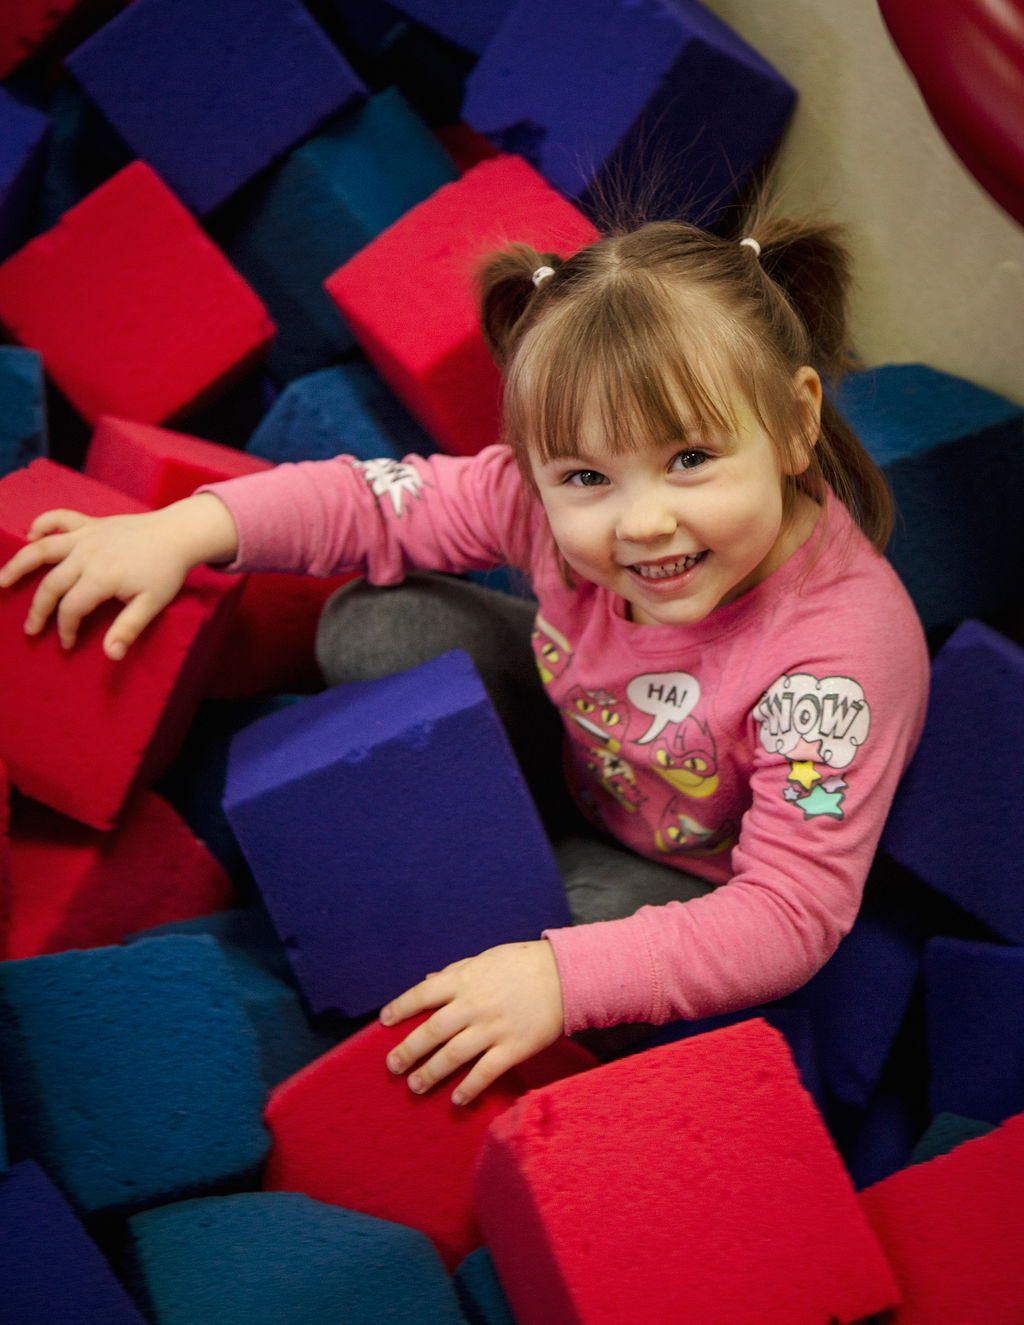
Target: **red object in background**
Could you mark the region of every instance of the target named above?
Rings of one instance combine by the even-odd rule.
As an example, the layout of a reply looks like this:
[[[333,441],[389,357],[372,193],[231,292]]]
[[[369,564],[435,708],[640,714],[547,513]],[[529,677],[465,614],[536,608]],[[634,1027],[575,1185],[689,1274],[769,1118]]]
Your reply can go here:
[[[1015,219],[1024,225],[1024,0],[914,0],[878,0],[882,16],[935,121],[955,152],[981,185]]]

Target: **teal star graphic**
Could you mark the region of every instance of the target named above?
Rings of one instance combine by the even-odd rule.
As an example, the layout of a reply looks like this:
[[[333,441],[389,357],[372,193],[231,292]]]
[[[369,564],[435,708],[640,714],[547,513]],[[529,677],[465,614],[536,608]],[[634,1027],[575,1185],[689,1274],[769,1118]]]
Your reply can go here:
[[[805,819],[825,815],[841,820],[844,816],[840,807],[844,797],[842,791],[826,792],[820,785],[815,787],[808,794],[800,799],[797,803],[803,811]]]

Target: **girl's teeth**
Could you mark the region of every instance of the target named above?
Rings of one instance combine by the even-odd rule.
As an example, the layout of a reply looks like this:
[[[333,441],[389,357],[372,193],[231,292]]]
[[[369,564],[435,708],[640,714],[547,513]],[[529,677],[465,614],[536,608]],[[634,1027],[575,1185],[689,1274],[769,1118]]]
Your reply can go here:
[[[638,565],[633,568],[643,577],[655,579],[666,578],[683,573],[699,560],[699,555],[685,557],[676,562],[658,565]]]

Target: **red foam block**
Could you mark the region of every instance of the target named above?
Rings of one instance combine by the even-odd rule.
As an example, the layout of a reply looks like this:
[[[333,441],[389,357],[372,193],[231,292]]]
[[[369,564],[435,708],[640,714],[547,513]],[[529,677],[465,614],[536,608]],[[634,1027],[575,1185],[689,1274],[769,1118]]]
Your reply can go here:
[[[9,917],[3,955],[6,959],[31,957],[71,949],[113,945],[139,930],[229,908],[235,901],[231,882],[220,865],[163,798],[143,788],[129,801],[112,832],[86,827],[37,803],[19,798],[13,807],[10,845],[11,867]]]
[[[0,25],[0,78],[3,78],[39,48],[75,8],[87,8],[81,0],[4,0],[2,21]]]
[[[63,651],[52,623],[37,637],[25,637],[22,628],[41,571],[0,592],[0,755],[13,785],[27,795],[93,827],[110,828],[131,791],[162,771],[178,749],[205,688],[206,678],[241,587],[235,578],[197,567],[174,602],[143,633],[123,663],[113,663],[102,653],[102,638],[121,605],[108,602],[84,620],[75,649]],[[62,465],[41,459],[0,479],[0,565],[23,546],[33,517],[52,507],[67,507],[97,516],[146,509],[138,502]]]
[[[898,1296],[895,1283],[859,1204],[851,1181],[799,1076],[783,1036],[758,1018],[604,1065],[583,1078],[571,1078],[526,1096],[494,1122],[480,1152],[475,1185],[478,1217],[513,1312],[520,1325],[619,1325],[623,1320],[670,1325],[686,1320],[708,1325],[822,1325],[827,1321],[852,1322],[892,1305]]]
[[[890,1319],[893,1325],[1003,1325],[1023,1319],[1024,1281],[1024,1114],[1015,1115],[989,1134],[964,1143],[947,1154],[903,1170],[864,1190],[859,1198],[900,1284],[903,1302]]]
[[[566,1039],[504,1075],[470,1105],[458,1107],[450,1102],[451,1085],[443,1083],[425,1096],[412,1095],[403,1079],[392,1077],[385,1065],[386,1055],[423,1017],[389,1028],[372,1023],[273,1090],[265,1116],[273,1140],[262,1183],[267,1190],[301,1191],[313,1198],[417,1228],[429,1236],[450,1270],[482,1241],[473,1211],[472,1165],[489,1124],[526,1091],[595,1066],[594,1057]]]
[[[42,353],[47,371],[76,408],[90,421],[107,412],[147,422],[165,421],[216,392],[262,356],[275,330],[260,300],[151,168],[136,160],[67,212],[54,228],[31,241],[0,266],[0,322],[14,340]]]
[[[317,625],[326,599],[352,576],[313,577],[269,572],[249,575],[207,683],[207,695],[221,699],[242,699],[273,692],[311,693],[324,685],[314,654]],[[201,484],[239,477],[273,467],[269,461],[226,446],[153,425],[104,416],[97,421],[86,456],[84,472],[152,506],[163,506],[191,494]]]
[[[565,257],[599,237],[591,223],[521,158],[504,155],[483,161],[406,213],[329,277],[324,285],[379,372],[443,450],[471,455],[499,437],[499,377],[479,330],[474,284],[475,269],[486,253],[519,241]]]

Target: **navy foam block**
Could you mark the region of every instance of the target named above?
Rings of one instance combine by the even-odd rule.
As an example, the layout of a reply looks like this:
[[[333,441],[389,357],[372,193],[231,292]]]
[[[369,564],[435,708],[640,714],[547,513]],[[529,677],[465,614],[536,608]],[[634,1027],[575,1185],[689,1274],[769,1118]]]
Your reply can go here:
[[[423,0],[396,0],[395,7],[419,23],[478,56],[482,54],[499,30],[517,0]]]
[[[331,458],[341,450],[365,460],[388,457],[398,460],[411,453],[425,455],[437,449],[430,439],[368,362],[356,361],[306,374],[289,383],[256,428],[245,447],[249,453],[276,463]]]
[[[223,955],[211,938],[172,936],[121,947],[79,950],[0,964],[0,1061],[3,1065],[5,1108],[12,1156],[36,1158],[81,1212],[122,1211],[232,1185],[251,1184],[267,1151],[268,1138],[261,1119],[267,1091],[260,1077],[254,1034],[244,1014]]]
[[[0,1319],[18,1325],[143,1325],[143,1318],[60,1192],[33,1160],[25,1160],[0,1175]]]
[[[699,220],[729,200],[783,131],[795,101],[795,92],[776,70],[696,0],[675,0],[671,5],[618,0],[519,0],[467,79],[463,119],[506,152],[522,154],[552,185],[583,204],[627,180],[648,183],[653,170],[667,207]]]
[[[451,158],[396,88],[389,88],[341,115],[288,155],[259,187],[242,195],[217,230],[224,250],[264,301],[279,331],[268,356],[268,367],[280,381],[287,381],[325,366],[355,347],[355,338],[322,285],[328,276],[405,212],[457,176]]]
[[[46,140],[51,126],[47,116],[17,100],[0,86],[0,260],[5,258],[29,238],[27,231],[31,209],[34,204],[36,186],[42,170]]]
[[[1024,1107],[1024,949],[969,940],[941,937],[930,940],[925,955],[926,1008],[931,1075],[929,1098],[932,1114],[947,1112],[997,1124]]]
[[[457,650],[397,675],[333,688],[242,730],[231,743],[224,807],[312,1009],[356,1016],[377,1008],[431,971],[500,942],[537,938],[544,928],[568,923],[568,908],[548,842],[498,719],[469,657]]]
[[[196,212],[205,213],[218,205],[328,116],[365,95],[364,85],[297,0],[169,0],[137,0],[77,49],[66,61],[71,73],[133,151],[150,164],[179,197]]]
[[[1024,863],[1024,761],[1008,756],[1008,745],[1024,728],[1024,650],[980,622],[966,621],[951,635],[933,661],[927,717],[919,747],[897,790],[882,837],[882,847],[906,869],[1013,943],[1024,943],[1024,888],[1020,887]]]
[[[71,79],[63,79],[54,89],[46,108],[51,127],[38,193],[37,228],[40,232],[51,229],[63,214],[129,163],[133,155],[113,131],[93,104]]]
[[[13,346],[0,346],[0,475],[6,474],[48,454],[48,437],[46,415],[45,386],[42,358],[39,353],[31,349]]]
[[[462,1308],[470,1325],[517,1325],[508,1304],[489,1250],[485,1247],[481,1247],[466,1256],[455,1271],[454,1284]]]
[[[834,401],[885,474],[894,494],[898,518],[886,553],[907,588],[927,630],[957,623],[969,617],[994,617],[1018,606],[1024,596],[1024,524],[1019,517],[1024,500],[1024,408],[971,382],[920,364],[891,364],[847,376]]]
[[[309,1325],[313,1322],[387,1322],[391,1325],[465,1325],[450,1282],[427,1236],[403,1226],[319,1202],[299,1193],[261,1192],[189,1200],[142,1213],[128,1221],[132,1256],[157,1325]]]
[[[910,1155],[910,1164],[925,1163],[939,1155],[948,1153],[958,1145],[987,1134],[994,1129],[995,1125],[948,1112],[937,1115]]]

